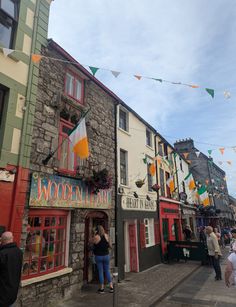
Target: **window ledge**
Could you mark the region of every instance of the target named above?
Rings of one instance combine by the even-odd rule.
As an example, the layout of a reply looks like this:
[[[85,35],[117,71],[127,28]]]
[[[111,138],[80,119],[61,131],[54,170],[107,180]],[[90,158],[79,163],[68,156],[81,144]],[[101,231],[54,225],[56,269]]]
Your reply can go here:
[[[146,144],[146,147],[151,150],[154,151],[154,148]]]
[[[9,58],[15,62],[19,62],[20,61],[18,57],[17,56],[17,52],[13,52],[6,57],[7,58]],[[1,43],[0,45],[0,51],[3,55],[3,48],[7,49],[11,49],[9,48],[4,47]]]
[[[82,110],[82,112],[86,110],[86,107],[80,102],[74,99],[69,96],[64,94],[65,93],[61,93],[61,99],[65,102],[69,104],[74,108],[80,111],[81,112]]]
[[[121,129],[123,128],[118,127],[118,130],[125,134],[129,136],[131,136],[131,135],[128,131]]]
[[[67,274],[71,273],[73,271],[72,268],[65,268],[56,272],[51,273],[44,275],[32,278],[24,280],[21,281],[21,287],[24,287],[29,285],[35,283],[47,280],[53,278],[61,276]]]

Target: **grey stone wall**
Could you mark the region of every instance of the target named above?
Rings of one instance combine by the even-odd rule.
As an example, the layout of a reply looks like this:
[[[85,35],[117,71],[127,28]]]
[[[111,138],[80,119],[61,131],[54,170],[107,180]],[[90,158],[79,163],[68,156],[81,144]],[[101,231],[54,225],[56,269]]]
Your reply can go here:
[[[44,57],[40,64],[37,102],[35,111],[30,169],[31,173],[35,171],[52,174],[60,174],[58,170],[58,159],[57,152],[45,167],[41,161],[52,151],[56,149],[58,145],[60,116],[62,113],[68,115],[70,121],[77,122],[83,111],[90,107],[91,109],[86,118],[87,132],[89,141],[90,157],[79,168],[75,178],[83,178],[92,174],[93,169],[97,171],[107,167],[113,179],[112,192],[112,209],[108,210],[104,210],[108,216],[109,227],[115,227],[115,157],[116,153],[115,142],[115,124],[116,100],[89,78],[84,76],[78,69],[70,64],[54,60]],[[79,291],[82,285],[83,281],[84,249],[84,240],[85,218],[88,212],[88,209],[76,209],[71,212],[71,223],[69,249],[69,267],[72,267],[73,272],[65,276],[54,278],[27,286],[20,289],[17,304],[17,306],[56,306],[56,301],[68,297],[75,291]],[[70,99],[64,95],[64,84],[65,72],[69,68],[85,78],[84,99],[84,105],[80,105],[72,99]],[[58,52],[49,45],[42,53],[47,57],[65,60]],[[26,208],[24,215],[22,240],[22,246],[24,249],[24,240],[26,237],[26,228],[29,208]]]

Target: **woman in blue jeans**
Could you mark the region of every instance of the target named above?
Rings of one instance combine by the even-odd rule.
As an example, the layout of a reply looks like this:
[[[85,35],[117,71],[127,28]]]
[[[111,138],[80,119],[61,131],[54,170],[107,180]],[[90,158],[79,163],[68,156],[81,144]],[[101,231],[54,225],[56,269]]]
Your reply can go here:
[[[95,260],[98,270],[99,277],[100,287],[98,291],[100,294],[104,293],[104,270],[108,282],[110,287],[110,292],[113,293],[113,288],[112,279],[111,277],[109,265],[110,263],[109,248],[111,248],[111,244],[109,242],[109,238],[107,234],[105,233],[104,228],[100,225],[96,227],[94,237],[93,236],[94,249],[93,251],[95,256]]]

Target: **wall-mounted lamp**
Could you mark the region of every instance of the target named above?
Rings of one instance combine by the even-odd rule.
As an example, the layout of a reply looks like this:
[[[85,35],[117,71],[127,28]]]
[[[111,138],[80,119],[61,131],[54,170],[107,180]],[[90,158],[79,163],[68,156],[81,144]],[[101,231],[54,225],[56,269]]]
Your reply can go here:
[[[123,187],[119,187],[118,190],[119,195],[120,194],[124,194],[124,188]]]
[[[133,195],[136,199],[137,198],[139,197],[137,193],[135,192],[134,191]]]
[[[147,195],[146,198],[149,202],[151,199],[149,196],[150,195]]]

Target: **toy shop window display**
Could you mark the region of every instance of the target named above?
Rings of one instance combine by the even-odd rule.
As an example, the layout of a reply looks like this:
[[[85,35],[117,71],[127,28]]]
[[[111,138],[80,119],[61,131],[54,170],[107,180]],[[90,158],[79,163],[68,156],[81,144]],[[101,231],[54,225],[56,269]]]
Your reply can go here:
[[[66,216],[31,216],[28,218],[27,235],[24,256],[23,270],[22,275],[24,279],[38,276],[53,272],[65,267],[66,237]]]

